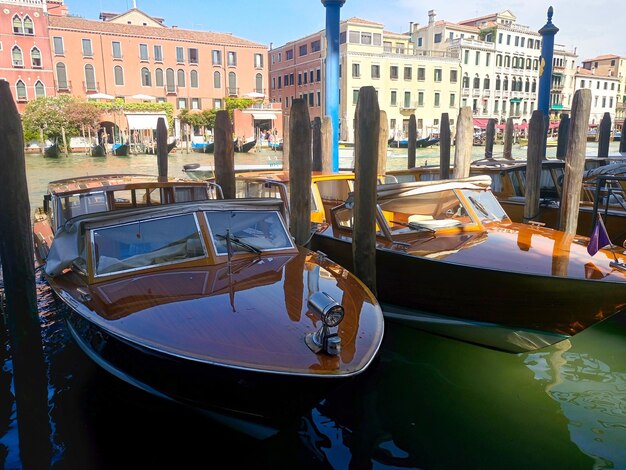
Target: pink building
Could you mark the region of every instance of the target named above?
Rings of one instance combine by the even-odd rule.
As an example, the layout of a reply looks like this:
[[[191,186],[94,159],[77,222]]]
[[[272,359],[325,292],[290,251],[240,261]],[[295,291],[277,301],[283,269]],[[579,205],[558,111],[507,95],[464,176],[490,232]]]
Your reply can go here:
[[[47,10],[46,0],[1,0],[0,5],[0,51],[0,79],[6,80],[10,85],[19,110],[22,113],[27,102],[36,98],[55,94],[53,71],[48,31]]]

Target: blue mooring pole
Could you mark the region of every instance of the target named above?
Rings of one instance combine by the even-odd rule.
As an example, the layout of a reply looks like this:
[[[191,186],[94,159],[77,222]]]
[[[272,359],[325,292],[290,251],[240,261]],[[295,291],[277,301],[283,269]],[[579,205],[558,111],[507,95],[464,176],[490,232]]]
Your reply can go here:
[[[339,45],[340,23],[340,9],[346,0],[320,0],[326,9],[326,45],[325,86],[325,114],[330,117],[332,125],[332,172],[339,172],[339,153],[338,149],[339,141]]]
[[[549,120],[550,100],[553,62],[554,42],[554,37],[559,30],[552,22],[553,11],[553,7],[550,6],[547,13],[547,23],[538,31],[542,37],[542,46],[540,62],[539,76],[538,109],[544,116],[545,127],[544,132],[543,156],[545,157],[546,153],[546,145],[547,133],[549,126]]]

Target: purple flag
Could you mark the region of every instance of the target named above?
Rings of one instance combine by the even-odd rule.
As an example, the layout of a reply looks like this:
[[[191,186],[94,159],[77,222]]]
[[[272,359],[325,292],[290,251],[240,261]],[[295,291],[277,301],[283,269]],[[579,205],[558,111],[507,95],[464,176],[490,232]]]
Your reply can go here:
[[[590,255],[593,256],[597,253],[597,251],[607,245],[611,245],[611,242],[605,227],[602,220],[600,215],[597,220],[590,238],[587,250]]]

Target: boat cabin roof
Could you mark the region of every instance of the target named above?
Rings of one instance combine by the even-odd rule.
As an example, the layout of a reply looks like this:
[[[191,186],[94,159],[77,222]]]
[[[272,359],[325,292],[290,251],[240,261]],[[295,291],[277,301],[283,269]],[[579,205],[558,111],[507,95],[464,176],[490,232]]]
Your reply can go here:
[[[452,189],[476,189],[483,190],[488,189],[491,185],[491,177],[487,175],[479,175],[466,178],[446,180],[422,181],[399,183],[382,184],[377,186],[377,197],[378,201],[419,194],[439,192]]]

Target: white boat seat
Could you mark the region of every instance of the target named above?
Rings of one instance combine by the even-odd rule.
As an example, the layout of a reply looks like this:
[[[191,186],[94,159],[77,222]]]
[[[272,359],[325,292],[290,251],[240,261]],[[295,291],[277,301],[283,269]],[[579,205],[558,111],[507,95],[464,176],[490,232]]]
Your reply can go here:
[[[411,222],[417,223],[424,220],[433,220],[433,218],[431,215],[413,214],[415,215],[410,215],[408,218],[408,223],[413,223]]]
[[[461,221],[453,219],[442,219],[440,220],[434,219],[430,220],[425,220],[410,222],[411,224],[433,230],[448,228],[454,227],[462,225]]]

